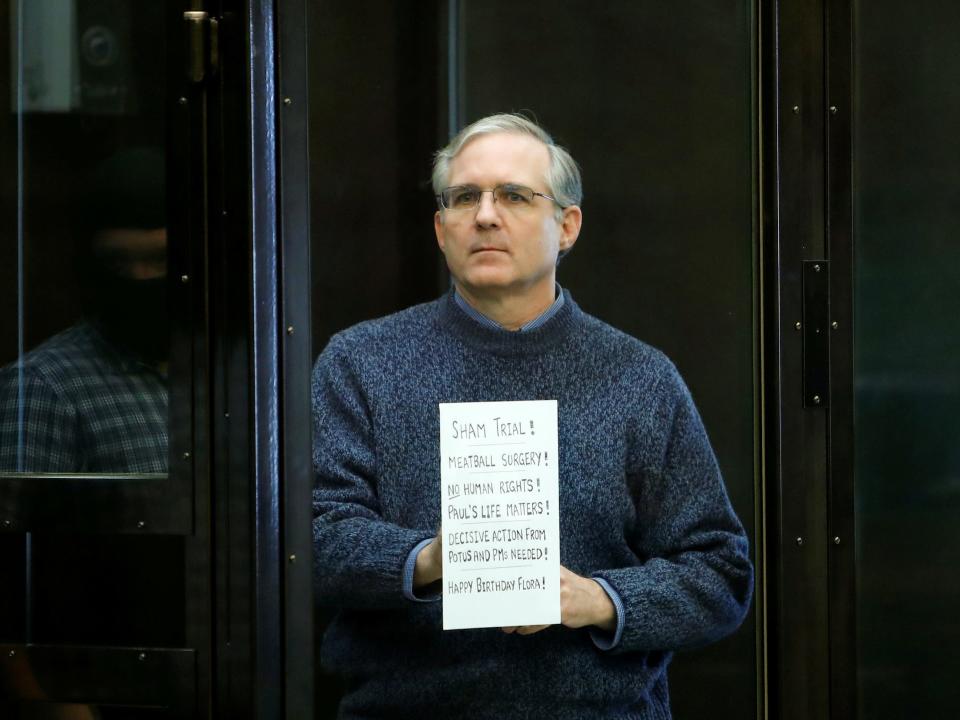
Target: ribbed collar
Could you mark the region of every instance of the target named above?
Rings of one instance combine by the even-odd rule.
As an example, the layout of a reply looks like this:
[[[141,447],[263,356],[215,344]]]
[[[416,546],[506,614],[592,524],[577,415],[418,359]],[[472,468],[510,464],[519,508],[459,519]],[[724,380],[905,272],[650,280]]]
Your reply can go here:
[[[563,341],[583,319],[583,313],[573,300],[568,290],[562,290],[564,299],[556,313],[541,326],[522,332],[510,331],[480,323],[466,313],[457,303],[453,288],[440,301],[438,320],[440,326],[471,348],[503,356],[522,355],[540,352]]]

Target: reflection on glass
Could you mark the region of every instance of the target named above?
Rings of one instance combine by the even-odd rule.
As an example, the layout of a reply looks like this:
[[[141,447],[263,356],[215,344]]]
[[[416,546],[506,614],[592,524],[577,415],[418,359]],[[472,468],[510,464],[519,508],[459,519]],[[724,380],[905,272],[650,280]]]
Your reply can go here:
[[[166,303],[166,235],[163,152],[153,148],[137,148],[120,151],[97,166],[87,180],[79,222],[76,265],[80,278],[81,319],[0,371],[0,470],[23,472],[153,473],[166,471],[168,327]]]
[[[11,720],[105,720],[96,708],[87,705],[38,702],[20,703],[8,710],[2,707],[0,709],[10,712],[2,716]]]
[[[0,704],[0,716],[7,720],[154,720],[177,717],[178,716],[162,708],[139,708],[116,706],[104,706],[100,707],[89,705],[34,701],[8,706]]]
[[[0,140],[6,149],[0,169],[0,228],[9,241],[0,245],[0,473],[163,473],[167,465],[167,368],[169,331],[165,307],[167,251],[164,146],[166,135],[166,16],[171,12],[163,0],[19,0],[0,13],[6,58],[0,94],[9,99],[11,112],[0,117]]]

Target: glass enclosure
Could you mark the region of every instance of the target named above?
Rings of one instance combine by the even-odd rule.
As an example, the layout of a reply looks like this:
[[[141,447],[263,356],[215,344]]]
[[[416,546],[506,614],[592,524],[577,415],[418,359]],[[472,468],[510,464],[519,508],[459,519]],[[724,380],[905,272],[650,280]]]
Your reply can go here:
[[[181,6],[162,0],[3,0],[0,4],[0,102],[0,140],[4,148],[0,188],[0,426],[0,643],[7,663],[0,670],[0,716],[54,718],[169,717],[160,700],[115,660],[121,647],[181,648],[185,646],[184,537],[163,534],[162,516],[175,517],[181,528],[189,525],[189,482],[169,480],[171,383],[184,387],[184,345],[175,363],[171,345],[173,316],[188,309],[177,267],[183,267],[183,237],[174,219],[183,214],[179,192],[168,192],[176,86],[171,81],[171,66],[182,77],[180,45],[169,37],[183,23]],[[111,708],[76,703],[112,693]],[[164,667],[153,664],[160,685],[166,685]],[[181,423],[177,433],[189,440],[190,423]],[[125,677],[126,690],[117,693],[117,677]],[[162,654],[143,658],[143,671]],[[124,706],[130,704],[155,706],[141,711]],[[7,704],[11,696],[28,702]],[[118,672],[103,674],[114,663]]]
[[[960,71],[960,10],[955,3],[937,2],[917,4],[905,13],[902,4],[887,1],[855,4],[854,238],[855,296],[855,428],[859,717],[871,720],[950,717],[960,703],[957,609],[960,605],[960,539],[956,530],[960,509],[960,312],[960,172],[957,161],[960,156],[960,92],[954,79]]]
[[[584,226],[575,251],[559,265],[558,279],[584,310],[665,351],[675,362],[693,394],[717,454],[733,504],[755,545],[756,441],[754,139],[754,20],[752,3],[569,2],[562,5],[537,0],[524,3],[487,2],[415,3],[384,16],[377,2],[326,2],[313,7],[309,33],[311,80],[311,162],[314,352],[319,354],[333,331],[439,296],[449,283],[432,229],[431,155],[462,125],[492,112],[523,111],[541,122],[581,164],[584,180]],[[735,635],[702,651],[678,654],[670,668],[671,699],[677,717],[755,718],[758,688],[754,613]],[[331,717],[338,693],[337,681],[324,675],[317,682],[318,705]]]

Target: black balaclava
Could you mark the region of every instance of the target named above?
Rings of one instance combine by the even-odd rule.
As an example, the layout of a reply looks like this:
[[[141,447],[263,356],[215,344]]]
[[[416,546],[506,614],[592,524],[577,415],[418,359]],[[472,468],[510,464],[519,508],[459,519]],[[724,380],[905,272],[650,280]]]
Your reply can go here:
[[[110,343],[146,362],[155,364],[169,357],[169,315],[167,305],[167,278],[137,279],[124,272],[123,263],[99,246],[104,232],[112,230],[154,230],[166,227],[165,170],[164,154],[157,147],[123,149],[93,168],[84,195],[79,265],[84,293],[84,311]]]

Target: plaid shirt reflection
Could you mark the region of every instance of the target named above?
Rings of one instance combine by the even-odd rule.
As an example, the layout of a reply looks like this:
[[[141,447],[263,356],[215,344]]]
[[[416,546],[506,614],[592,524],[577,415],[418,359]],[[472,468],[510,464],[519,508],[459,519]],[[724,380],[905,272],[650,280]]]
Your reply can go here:
[[[118,351],[89,322],[82,322],[49,339],[15,363],[0,370],[0,472],[101,473],[157,473],[167,471],[167,433],[168,399],[166,381],[157,371]]]

